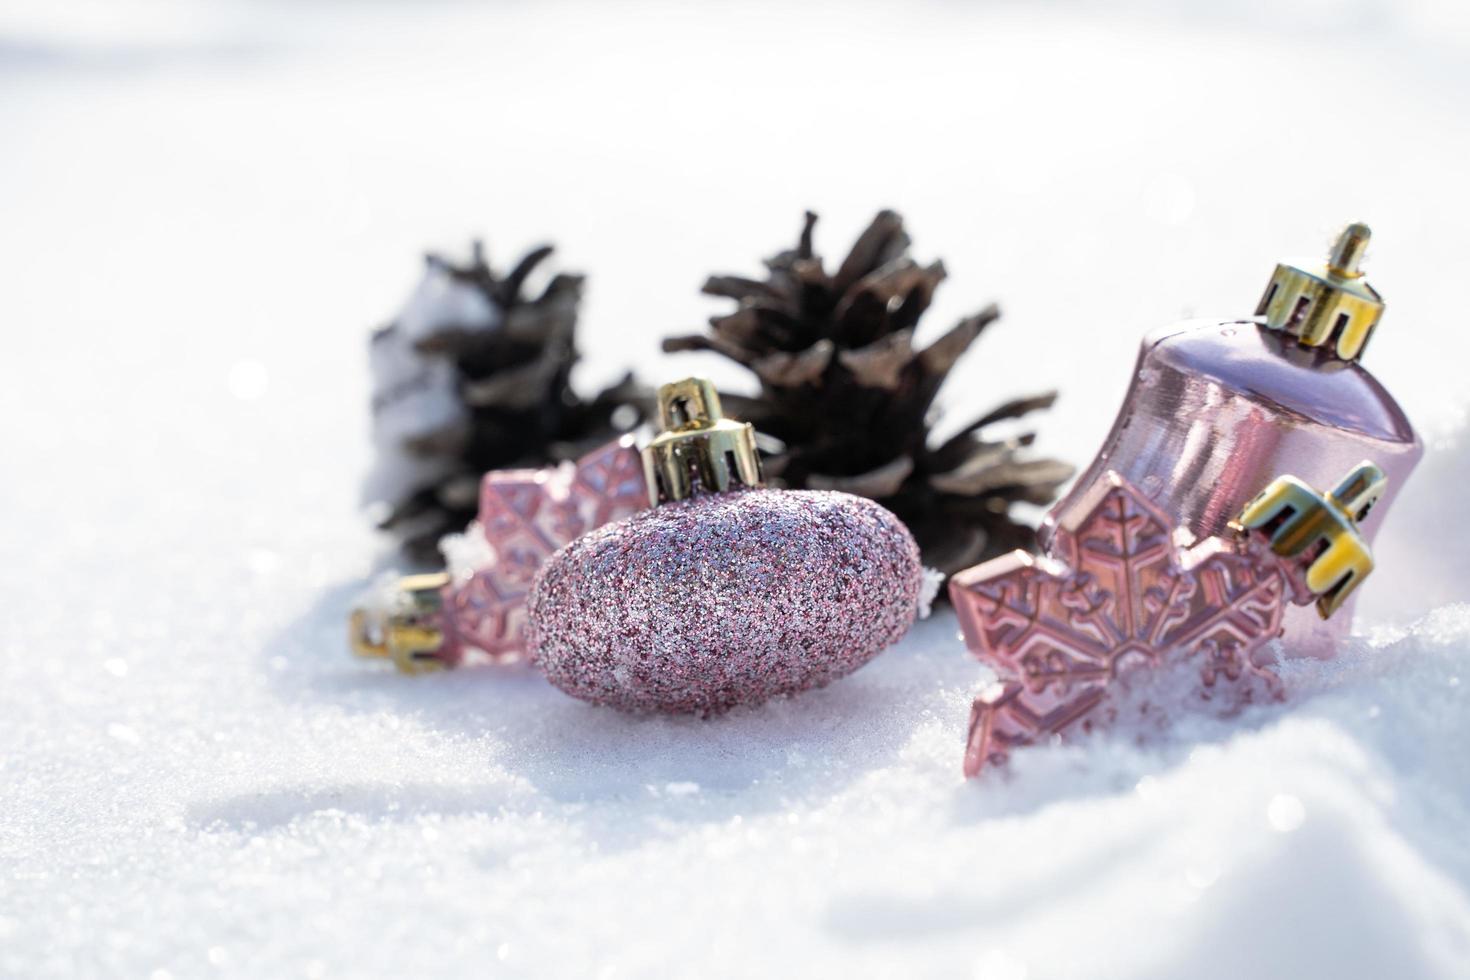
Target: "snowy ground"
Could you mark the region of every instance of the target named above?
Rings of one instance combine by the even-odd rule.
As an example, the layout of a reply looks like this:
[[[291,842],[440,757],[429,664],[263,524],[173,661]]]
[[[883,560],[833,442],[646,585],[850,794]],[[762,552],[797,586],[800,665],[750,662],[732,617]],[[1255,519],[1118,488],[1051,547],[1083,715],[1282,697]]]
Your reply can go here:
[[[1457,4],[1381,3],[1093,5],[387,5],[7,4],[0,12],[0,543],[0,975],[19,977],[852,975],[1005,978],[1465,977],[1470,967],[1470,570],[1464,372],[1470,21]],[[423,245],[454,247],[483,232],[499,258],[546,235],[593,278],[583,326],[587,384],[634,364],[651,380],[717,365],[656,354],[658,336],[696,326],[714,307],[695,293],[708,270],[743,271],[795,234],[803,206],[824,212],[821,243],[832,254],[883,204],[905,211],[922,257],[943,256],[952,274],[928,327],[936,331],[993,297],[1007,310],[947,393],[955,414],[1050,384],[1063,388],[1040,447],[1084,463],[1111,421],[1142,331],[1186,313],[1247,313],[1280,252],[1313,252],[1339,222],[1366,219],[1377,232],[1371,269],[1391,308],[1367,359],[1425,431],[1433,451],[1386,527],[1355,645],[1335,663],[1290,674],[1291,701],[1227,724],[1196,719],[1144,748],[1119,738],[1019,756],[1011,774],[965,785],[958,774],[966,708],[978,675],[942,614],[853,678],[809,696],[708,722],[627,718],[565,699],[529,673],[481,671],[408,680],[348,658],[341,626],[348,599],[389,556],[354,510],[367,454],[365,337],[408,293]]]

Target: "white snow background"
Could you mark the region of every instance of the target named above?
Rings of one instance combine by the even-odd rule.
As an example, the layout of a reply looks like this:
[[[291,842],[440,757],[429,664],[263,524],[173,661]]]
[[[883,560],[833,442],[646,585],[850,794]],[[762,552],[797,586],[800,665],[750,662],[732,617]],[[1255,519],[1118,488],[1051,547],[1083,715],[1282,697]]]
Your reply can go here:
[[[1470,126],[1470,16],[1463,4],[1383,1],[1088,4],[155,4],[13,0],[0,9],[0,976],[14,977],[699,976],[1074,978],[1464,977],[1470,974],[1470,460],[1465,445]],[[1058,385],[1037,449],[1085,464],[1110,424],[1143,332],[1186,314],[1248,314],[1279,255],[1316,253],[1343,221],[1372,223],[1371,277],[1390,305],[1366,361],[1403,402],[1432,449],[1386,526],[1352,646],[1333,664],[1289,672],[1290,700],[1229,722],[1194,719],[1141,746],[1127,734],[1019,754],[1011,771],[966,784],[959,768],[968,702],[982,678],[943,612],[851,679],[804,697],[707,721],[627,717],[567,699],[528,671],[476,670],[412,680],[347,656],[342,621],[351,596],[393,557],[356,508],[369,464],[366,338],[412,291],[425,247],[460,249],[481,233],[499,263],[547,237],[590,279],[581,330],[586,388],[632,365],[654,382],[701,370],[739,386],[740,374],[704,357],[659,355],[658,337],[695,328],[721,306],[696,292],[709,271],[757,272],[759,258],[794,240],[806,206],[820,211],[819,246],[833,260],[881,205],[904,211],[920,258],[943,257],[951,273],[926,326],[934,334],[993,298],[1006,313],[957,370],[943,398],[951,423],[1010,396]]]

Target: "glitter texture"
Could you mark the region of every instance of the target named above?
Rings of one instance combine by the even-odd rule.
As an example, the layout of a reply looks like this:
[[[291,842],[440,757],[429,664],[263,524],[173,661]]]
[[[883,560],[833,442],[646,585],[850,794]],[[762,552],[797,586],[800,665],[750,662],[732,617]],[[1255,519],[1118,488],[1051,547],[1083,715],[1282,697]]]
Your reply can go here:
[[[891,513],[871,501],[843,493],[753,489],[669,503],[589,533],[555,554],[538,573],[528,601],[528,636],[532,658],[554,685],[574,697],[627,710],[707,714],[821,686],[854,670],[901,637],[915,619],[923,575],[917,548],[907,529]]]

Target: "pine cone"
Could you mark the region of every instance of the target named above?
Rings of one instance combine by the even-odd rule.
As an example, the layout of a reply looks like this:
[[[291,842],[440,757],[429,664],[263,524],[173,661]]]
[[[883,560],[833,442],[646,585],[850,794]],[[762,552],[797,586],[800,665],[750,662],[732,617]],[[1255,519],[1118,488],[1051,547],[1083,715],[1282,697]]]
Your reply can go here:
[[[426,275],[397,319],[374,334],[372,343],[374,437],[379,456],[363,494],[370,503],[388,502],[390,509],[380,526],[397,534],[410,558],[433,563],[439,538],[464,528],[475,516],[481,475],[492,469],[542,465],[574,458],[640,423],[650,395],[628,376],[587,402],[569,386],[576,359],[575,330],[583,278],[558,273],[534,299],[524,294],[529,276],[554,251],[547,245],[527,253],[504,278],[491,269],[476,241],[470,263],[461,267],[433,254],[426,256]]]
[[[873,498],[897,514],[915,534],[927,563],[948,574],[1017,547],[1034,547],[1034,530],[1011,516],[1012,503],[1048,504],[1074,469],[1054,459],[1025,459],[1022,450],[1034,440],[1030,433],[999,440],[984,439],[986,426],[1051,406],[1055,391],[1014,400],[997,407],[937,446],[931,445],[932,404],[951,368],[1000,311],[993,305],[964,319],[926,348],[914,349],[915,327],[946,274],[940,261],[922,267],[909,256],[910,241],[897,212],[880,211],[835,272],[828,273],[813,249],[812,235],[817,216],[809,211],[797,247],[768,260],[765,280],[714,275],[703,286],[704,293],[737,301],[735,312],[711,318],[712,333],[665,339],[664,351],[710,350],[743,364],[759,378],[761,392],[751,399],[728,396],[728,409],[783,445],[765,460],[771,483],[797,488],[841,490]]]

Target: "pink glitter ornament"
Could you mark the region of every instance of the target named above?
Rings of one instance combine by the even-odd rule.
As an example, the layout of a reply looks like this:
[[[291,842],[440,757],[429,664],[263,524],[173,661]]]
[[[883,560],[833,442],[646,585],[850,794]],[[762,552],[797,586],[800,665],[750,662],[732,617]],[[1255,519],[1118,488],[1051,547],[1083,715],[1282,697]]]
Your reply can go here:
[[[653,509],[590,533],[558,552],[538,572],[527,604],[531,658],[553,684],[574,697],[626,710],[707,714],[817,687],[855,670],[902,636],[914,620],[923,576],[917,546],[900,520],[872,501],[840,493],[762,489],[752,427],[722,418],[717,394],[707,381],[689,379],[660,389],[660,413],[665,431],[644,452]]]
[[[1194,672],[1196,697],[1215,700],[1228,685],[1239,684],[1235,701],[1249,700],[1253,687],[1280,696],[1265,645],[1282,632],[1287,605],[1316,602],[1325,616],[1341,605],[1372,568],[1371,556],[1355,524],[1384,493],[1385,479],[1378,467],[1362,462],[1329,494],[1317,494],[1293,477],[1278,478],[1247,505],[1234,524],[1232,537],[1210,537],[1196,544],[1138,488],[1110,470],[1082,497],[1073,497],[1052,512],[1053,533],[1044,558],[1018,551],[962,572],[950,579],[949,589],[968,647],[1000,676],[972,705],[964,768],[967,778],[1004,759],[1011,748],[1065,732],[1083,732],[1111,719],[1115,681],[1133,672],[1166,669]]]
[[[575,463],[555,468],[493,471],[482,478],[478,518],[465,532],[487,547],[487,559],[465,575],[434,574],[402,578],[375,602],[355,611],[351,623],[352,646],[360,655],[391,658],[406,673],[458,666],[468,657],[478,655],[497,663],[513,663],[525,654],[525,601],[534,574],[548,556],[583,533],[648,507],[648,491],[641,458],[630,435],[590,452]]]

